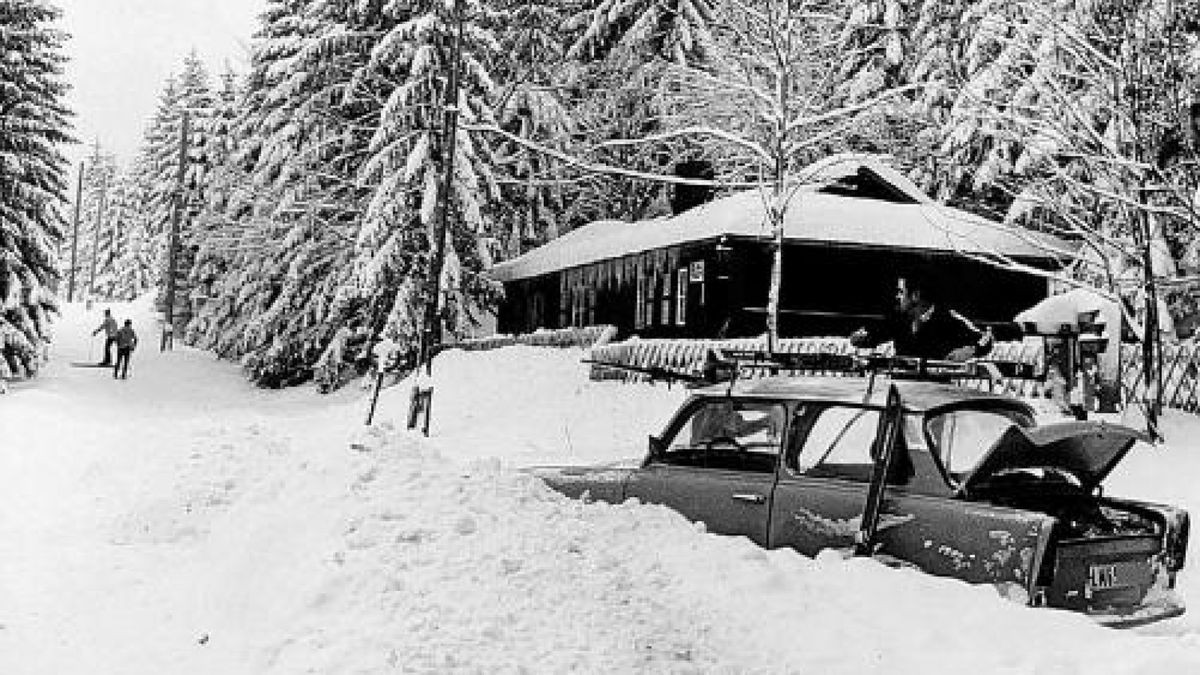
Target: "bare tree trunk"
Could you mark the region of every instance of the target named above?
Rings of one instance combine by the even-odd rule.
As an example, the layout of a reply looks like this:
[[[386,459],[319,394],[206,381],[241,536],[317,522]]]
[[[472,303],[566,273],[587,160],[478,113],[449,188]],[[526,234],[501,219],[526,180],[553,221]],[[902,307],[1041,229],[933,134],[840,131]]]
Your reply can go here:
[[[786,190],[788,128],[786,116],[781,116],[777,122],[776,143],[774,150],[773,189],[767,209],[767,216],[771,226],[772,238],[772,262],[767,307],[767,329],[768,351],[775,352],[779,343],[779,319],[782,272],[782,254],[784,238],[784,223],[788,200]],[[781,67],[778,85],[778,96],[780,103],[780,110],[788,110],[788,95],[790,84],[787,68]]]
[[[1144,273],[1145,319],[1144,323],[1143,352],[1145,387],[1143,402],[1146,413],[1147,433],[1156,440],[1163,438],[1158,424],[1162,408],[1161,357],[1157,289],[1153,264],[1152,245],[1153,241],[1149,215],[1144,210],[1140,212],[1140,226],[1142,233],[1142,253]]]
[[[772,263],[767,308],[767,330],[768,352],[776,352],[779,341],[779,309],[782,272],[783,224],[782,194],[775,194],[772,198],[772,203],[768,209],[768,217],[771,222],[772,232]],[[776,186],[777,193],[780,187]]]

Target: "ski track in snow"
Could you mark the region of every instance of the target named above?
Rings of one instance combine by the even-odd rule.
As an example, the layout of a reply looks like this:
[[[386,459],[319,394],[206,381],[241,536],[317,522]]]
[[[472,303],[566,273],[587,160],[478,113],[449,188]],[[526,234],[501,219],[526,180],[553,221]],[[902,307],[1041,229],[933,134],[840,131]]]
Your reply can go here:
[[[67,362],[88,359],[88,336],[100,313],[66,307],[52,363],[39,378],[0,398],[0,674],[9,675],[206,673],[827,673],[1166,674],[1200,673],[1200,591],[1195,580],[1196,543],[1180,588],[1194,609],[1183,618],[1132,631],[1110,631],[1070,613],[1029,609],[1001,599],[996,591],[826,551],[813,560],[789,551],[763,551],[741,538],[716,537],[661,506],[590,504],[564,499],[518,469],[535,464],[605,462],[638,456],[685,393],[679,389],[588,382],[580,351],[513,348],[490,354],[446,352],[435,365],[433,427],[429,440],[400,428],[409,385],[385,390],[374,428],[361,426],[369,391],[354,387],[320,398],[310,388],[262,392],[245,383],[234,366],[187,347],[159,354],[146,302],[114,306],[118,318],[132,317],[143,341],[133,360],[133,379],[115,382],[106,370],[68,368]],[[1199,514],[1200,418],[1171,416],[1166,446],[1137,449],[1110,481],[1109,493],[1180,504]]]

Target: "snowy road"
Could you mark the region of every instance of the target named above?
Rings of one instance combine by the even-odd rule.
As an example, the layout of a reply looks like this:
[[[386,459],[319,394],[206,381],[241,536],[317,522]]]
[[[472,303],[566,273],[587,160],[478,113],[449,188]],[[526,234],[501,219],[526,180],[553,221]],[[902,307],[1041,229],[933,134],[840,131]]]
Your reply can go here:
[[[158,354],[148,316],[140,306],[115,312],[132,317],[146,342],[134,357],[132,380],[115,382],[106,371],[64,365],[88,357],[87,335],[99,317],[71,307],[60,326],[54,365],[0,400],[0,671],[3,675],[448,672],[621,673],[959,673],[1034,674],[1105,673],[1170,675],[1200,672],[1200,611],[1141,631],[1110,631],[1072,614],[1028,609],[1002,601],[994,591],[826,553],[814,560],[786,551],[763,551],[739,539],[712,537],[660,507],[583,505],[552,494],[513,467],[532,463],[603,461],[636,454],[682,392],[584,381],[578,353],[513,348],[502,355],[448,353],[439,360],[432,439],[413,436],[387,424],[403,412],[405,386],[386,391],[377,430],[363,431],[364,392],[355,388],[320,398],[309,389],[268,393],[248,387],[233,366],[188,349]],[[1136,452],[1113,480],[1109,491],[1182,504],[1200,514],[1200,420],[1174,418],[1167,447]],[[1194,543],[1182,591],[1200,609]]]

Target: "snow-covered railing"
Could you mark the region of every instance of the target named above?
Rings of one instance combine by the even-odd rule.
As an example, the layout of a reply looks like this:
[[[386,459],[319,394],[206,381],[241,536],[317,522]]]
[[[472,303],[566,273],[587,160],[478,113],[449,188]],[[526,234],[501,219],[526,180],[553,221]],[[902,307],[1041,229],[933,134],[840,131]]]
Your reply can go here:
[[[469,339],[446,344],[445,349],[460,349],[472,351],[489,350],[512,345],[525,345],[567,348],[572,347],[592,347],[609,341],[616,333],[616,327],[609,325],[577,327],[549,330],[545,329],[526,334],[508,335],[498,335]]]
[[[720,340],[634,339],[594,347],[589,357],[590,361],[617,364],[643,370],[664,369],[676,373],[697,376],[702,374],[706,355],[711,348],[723,351],[766,351],[767,345],[765,337]],[[777,351],[789,354],[851,355],[860,352],[843,337],[820,338],[786,338],[779,341]],[[1016,342],[999,342],[988,356],[992,360],[1033,365],[1035,372],[1040,372],[1043,352],[1040,346]],[[739,377],[761,377],[772,374],[799,375],[860,376],[857,372],[841,370],[799,369],[772,370],[765,368],[741,368]],[[592,380],[615,379],[628,382],[644,382],[652,376],[648,373],[593,364],[590,375]],[[1020,378],[1004,378],[1001,383],[1005,391],[1024,396],[1041,395],[1045,389],[1043,382]],[[993,385],[981,380],[963,380],[964,384],[986,388]]]

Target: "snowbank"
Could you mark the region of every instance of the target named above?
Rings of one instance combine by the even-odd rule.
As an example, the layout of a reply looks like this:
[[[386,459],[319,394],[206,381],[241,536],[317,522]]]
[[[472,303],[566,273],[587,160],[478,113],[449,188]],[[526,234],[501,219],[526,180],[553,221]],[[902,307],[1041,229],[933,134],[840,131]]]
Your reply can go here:
[[[113,380],[105,370],[69,368],[66,362],[85,359],[96,314],[69,306],[52,366],[0,399],[0,674],[509,672],[932,673],[1200,673],[1200,594],[1190,568],[1181,583],[1194,611],[1181,619],[1134,631],[1105,630],[1072,613],[1028,609],[1001,599],[994,590],[826,553],[813,560],[789,551],[764,551],[739,538],[714,537],[663,507],[589,504],[563,499],[519,469],[532,464],[611,461],[638,456],[685,393],[676,387],[587,382],[580,351],[514,347],[484,353],[446,352],[434,364],[431,438],[402,429],[411,381],[383,392],[374,428],[363,428],[369,390],[350,388],[324,398],[308,390],[258,391],[245,384],[234,366],[188,348],[160,354],[150,339],[135,353],[131,380]],[[1198,418],[1172,415],[1167,446],[1137,449],[1111,482],[1110,493],[1138,495],[1200,509]],[[115,311],[151,333],[150,313],[142,302]]]

